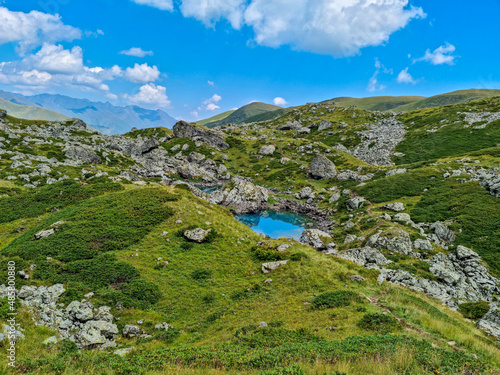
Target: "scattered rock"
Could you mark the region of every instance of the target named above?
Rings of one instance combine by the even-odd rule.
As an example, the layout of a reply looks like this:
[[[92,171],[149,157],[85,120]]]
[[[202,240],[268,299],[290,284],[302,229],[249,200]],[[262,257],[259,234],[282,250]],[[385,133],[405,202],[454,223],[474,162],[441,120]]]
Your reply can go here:
[[[312,159],[310,166],[310,172],[312,177],[316,179],[326,179],[333,178],[337,175],[337,171],[334,163],[329,159],[322,155],[317,155]]]
[[[283,261],[279,261],[266,263],[262,264],[262,272],[265,274],[267,274],[281,266],[286,265],[288,261],[289,260],[285,260]]]
[[[186,230],[184,233],[184,237],[189,240],[194,242],[201,243],[202,243],[211,231],[211,229],[205,230],[201,228],[195,228],[197,229],[190,230]]]

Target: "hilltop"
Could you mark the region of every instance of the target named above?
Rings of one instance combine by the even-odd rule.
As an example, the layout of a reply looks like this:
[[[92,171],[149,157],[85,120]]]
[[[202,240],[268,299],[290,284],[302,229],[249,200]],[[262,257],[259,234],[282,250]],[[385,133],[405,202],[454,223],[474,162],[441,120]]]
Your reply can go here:
[[[249,118],[276,110],[281,109],[281,107],[264,103],[258,102],[253,102],[236,110],[227,116],[219,120],[210,122],[206,122],[204,125],[209,128],[227,125],[232,123],[233,124],[238,124],[242,122],[248,121]]]
[[[0,98],[0,108],[6,110],[15,117],[30,120],[60,121],[66,121],[71,119],[71,118],[62,114],[42,108],[38,107],[16,104],[6,100]]]
[[[498,308],[500,265],[498,260],[500,207],[500,96],[395,114],[324,102],[295,107],[263,121],[213,128],[181,122],[170,128],[137,129],[122,135],[103,135],[79,120],[50,122],[21,120],[4,113],[0,122],[0,253],[2,279],[7,279],[7,261],[16,261],[19,321],[26,339],[17,341],[18,373],[110,374],[119,371],[132,374],[361,374],[498,374],[500,369],[498,350],[500,312]],[[234,213],[253,213],[267,210],[300,213],[310,218],[315,226],[304,231],[301,240],[265,238],[234,218]],[[7,312],[4,298],[1,311]]]

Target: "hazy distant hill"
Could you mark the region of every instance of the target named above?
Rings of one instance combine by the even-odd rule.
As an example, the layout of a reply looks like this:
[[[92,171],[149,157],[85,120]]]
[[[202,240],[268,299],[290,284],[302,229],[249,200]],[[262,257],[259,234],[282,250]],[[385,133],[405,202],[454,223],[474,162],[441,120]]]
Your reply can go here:
[[[136,106],[129,106],[123,107],[115,106],[108,102],[95,102],[85,99],[78,99],[60,95],[42,94],[29,97],[0,91],[0,97],[13,103],[43,108],[60,113],[73,118],[80,118],[89,125],[104,133],[111,134],[128,132],[134,127],[138,128],[165,127],[172,127],[176,120],[161,110],[152,110],[146,109]]]
[[[62,121],[70,120],[70,117],[63,115],[63,114],[48,110],[47,109],[34,106],[30,106],[17,104],[0,98],[0,109],[6,110],[8,114],[18,118],[30,120]]]
[[[281,107],[264,103],[258,102],[254,102],[240,108],[232,113],[228,116],[221,120],[205,123],[205,126],[210,127],[214,127],[227,125],[231,123],[237,124],[245,121],[254,116],[273,111],[280,109],[282,109]]]

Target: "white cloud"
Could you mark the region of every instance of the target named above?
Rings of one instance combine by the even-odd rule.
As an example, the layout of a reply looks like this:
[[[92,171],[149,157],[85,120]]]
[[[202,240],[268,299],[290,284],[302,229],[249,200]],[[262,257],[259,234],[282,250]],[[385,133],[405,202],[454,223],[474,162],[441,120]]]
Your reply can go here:
[[[412,19],[427,17],[421,7],[408,6],[410,0],[244,0],[179,0],[181,13],[186,17],[193,17],[208,26],[213,26],[222,19],[227,20],[234,29],[239,29],[245,24],[253,28],[255,34],[254,43],[275,48],[288,45],[297,50],[337,56],[338,57],[356,55],[361,48],[383,44],[388,41],[391,34],[405,27]],[[139,3],[159,7],[157,3],[161,0],[132,0]],[[161,1],[169,4],[164,9],[172,10],[172,1]]]
[[[277,97],[273,99],[273,103],[278,106],[284,106],[289,103],[283,98],[281,97]]]
[[[117,100],[118,98],[118,96],[114,94],[110,93],[109,92],[106,96],[110,99],[113,100]]]
[[[441,65],[443,64],[454,65],[456,56],[452,55],[456,50],[455,46],[448,43],[444,45],[439,47],[432,52],[428,49],[425,54],[422,58],[415,59],[414,62],[425,61],[429,62],[434,65]]]
[[[375,62],[375,66],[376,70],[373,75],[370,79],[367,87],[367,91],[372,92],[385,90],[386,86],[380,83],[379,84],[378,77],[382,71],[385,74],[393,74],[393,70],[391,69],[387,69],[376,57]]]
[[[397,81],[399,83],[410,83],[415,84],[417,81],[413,78],[409,72],[408,73],[409,68],[407,67],[398,74]]]
[[[213,103],[210,103],[206,105],[206,110],[211,111],[213,111],[217,109],[220,109],[220,107]]]
[[[166,10],[171,11],[173,10],[173,1],[171,0],[131,0],[137,4],[146,5],[162,10]]]
[[[138,57],[142,57],[140,58],[150,55],[148,56],[153,56],[153,51],[146,51],[141,48],[134,47],[127,50],[121,51],[120,54],[124,55]]]
[[[166,94],[166,88],[162,86],[150,83],[140,87],[139,92],[135,95],[128,97],[131,103],[142,105],[150,107],[162,108],[169,107],[171,103]]]
[[[5,84],[14,85],[18,87],[23,86],[22,89],[35,90],[43,91],[50,87],[61,87],[83,91],[95,90],[109,92],[109,87],[103,82],[111,80],[122,75],[122,70],[117,66],[107,69],[100,67],[88,67],[83,64],[82,48],[76,46],[69,50],[64,49],[61,45],[44,44],[38,52],[27,56],[21,60],[17,61],[5,62],[0,63],[0,81]]]
[[[53,15],[35,11],[29,13],[17,12],[11,11],[4,7],[0,7],[0,44],[12,42],[18,43],[17,49],[19,54],[24,54],[30,50],[45,43],[54,43],[60,41],[71,41],[75,39],[81,38],[82,33],[79,29],[63,24],[59,15]]]
[[[206,100],[202,103],[205,107],[205,109],[209,111],[213,111],[217,109],[220,109],[220,107],[215,104],[222,100],[222,98],[220,95],[216,94],[215,93],[212,97]]]
[[[211,86],[215,86],[215,83],[214,82],[209,80],[208,82],[207,80],[208,85]]]
[[[123,76],[128,80],[135,83],[142,83],[153,82],[157,80],[160,76],[160,72],[156,66],[149,67],[147,63],[140,65],[136,63],[133,68],[127,68]]]
[[[284,45],[290,45],[293,49],[337,56],[351,56],[357,54],[361,48],[369,46],[376,46],[388,41],[390,35],[396,31],[406,26],[412,18],[426,17],[422,9],[413,7],[407,8],[408,0],[275,0],[253,0],[245,12],[245,23],[253,27],[255,34],[255,40],[258,44],[275,48]]]
[[[244,5],[247,0],[183,0],[180,6],[182,14],[186,17],[193,17],[208,26],[213,26],[215,22],[216,22],[223,18],[229,21],[233,28],[238,29],[241,27],[243,18]]]
[[[34,55],[29,56],[23,60],[24,64],[31,66],[36,69],[53,74],[76,74],[82,71],[84,67],[83,60],[83,53],[80,47],[76,46],[69,50],[64,49],[62,45],[43,44],[42,48]],[[100,71],[93,70],[92,73],[99,73]]]

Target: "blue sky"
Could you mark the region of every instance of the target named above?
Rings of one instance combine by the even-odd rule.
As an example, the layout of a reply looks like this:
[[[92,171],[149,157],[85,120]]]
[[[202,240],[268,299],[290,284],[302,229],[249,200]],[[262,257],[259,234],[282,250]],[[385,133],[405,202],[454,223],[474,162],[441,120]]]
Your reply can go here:
[[[289,106],[324,100],[339,96],[408,95],[428,96],[455,90],[473,88],[499,88],[500,30],[497,19],[500,14],[500,0],[463,1],[395,0],[22,0],[0,0],[0,89],[26,94],[55,93],[124,105],[135,104],[150,108],[162,108],[174,117],[192,120],[209,117],[225,110],[241,106],[255,100]]]

